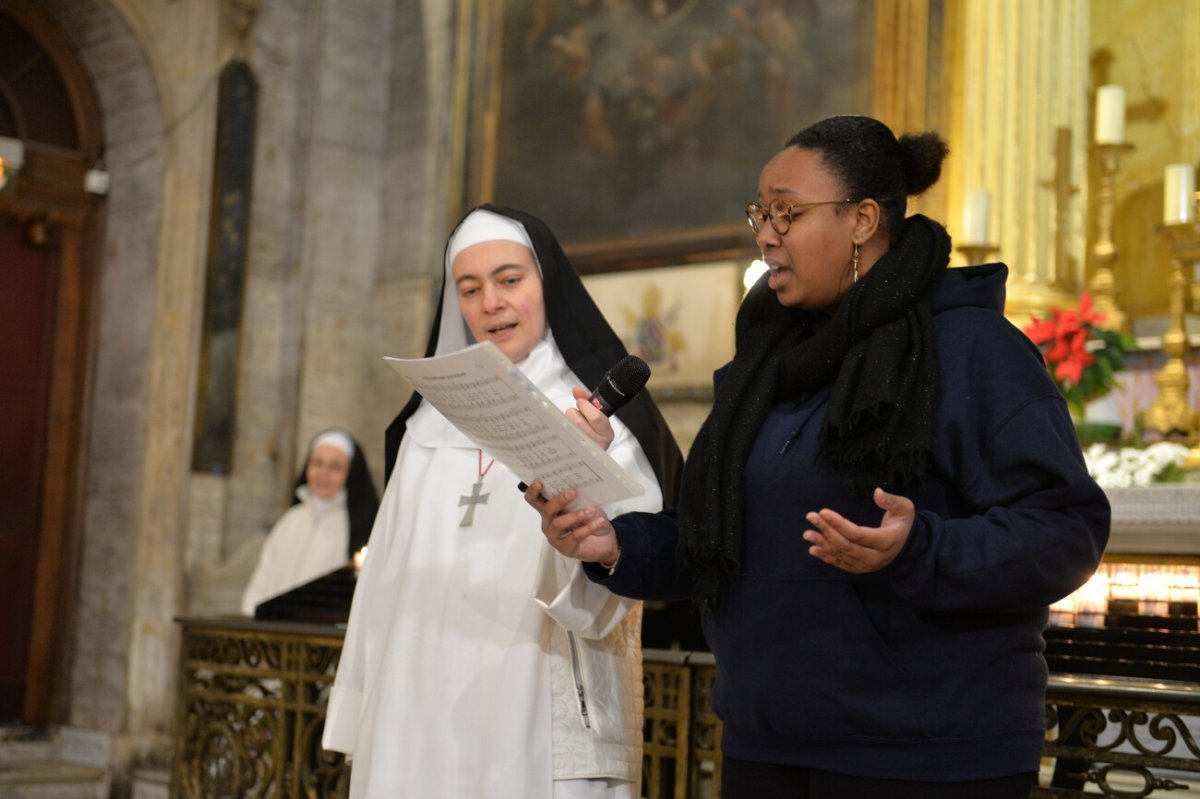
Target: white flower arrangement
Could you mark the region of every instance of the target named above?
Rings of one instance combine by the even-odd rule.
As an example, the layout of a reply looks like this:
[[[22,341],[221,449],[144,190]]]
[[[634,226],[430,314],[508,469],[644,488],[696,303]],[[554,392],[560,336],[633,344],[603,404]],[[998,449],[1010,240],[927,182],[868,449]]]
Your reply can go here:
[[[1180,467],[1189,451],[1186,446],[1171,442],[1158,442],[1142,448],[1136,447],[1114,447],[1101,443],[1091,445],[1083,453],[1089,473],[1102,488],[1136,487],[1177,480],[1180,473]]]

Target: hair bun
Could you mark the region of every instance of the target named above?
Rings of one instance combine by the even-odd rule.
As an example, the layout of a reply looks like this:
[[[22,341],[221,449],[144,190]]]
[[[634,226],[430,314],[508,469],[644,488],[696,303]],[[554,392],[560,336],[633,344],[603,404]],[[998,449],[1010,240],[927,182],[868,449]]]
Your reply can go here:
[[[903,157],[907,182],[907,194],[912,196],[921,194],[933,185],[940,177],[943,162],[950,151],[946,142],[936,131],[916,134],[904,134],[898,140]]]

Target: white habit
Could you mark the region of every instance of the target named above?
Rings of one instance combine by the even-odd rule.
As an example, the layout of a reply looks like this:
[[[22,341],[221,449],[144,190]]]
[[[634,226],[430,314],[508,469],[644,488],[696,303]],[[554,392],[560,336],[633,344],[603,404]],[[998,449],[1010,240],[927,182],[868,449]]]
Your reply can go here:
[[[472,527],[459,526],[468,508],[459,505],[479,478],[479,451],[425,402],[411,418],[381,504],[353,602],[344,648],[328,708],[323,746],[352,755],[351,797],[436,797],[440,799],[542,799],[598,795],[583,791],[600,786],[602,797],[632,796],[640,769],[640,677],[631,688],[603,671],[640,672],[640,606],[588,581],[578,562],[560,556],[543,539],[538,514],[525,503],[513,474],[483,453],[485,503],[476,505]],[[656,478],[638,442],[620,421],[611,419],[617,435],[608,452],[646,488],[643,495],[605,509],[611,513],[660,509],[662,499]],[[570,387],[580,384],[547,336],[520,367],[559,408],[574,407]],[[633,742],[612,760],[576,743],[590,735]],[[570,649],[578,654],[589,712],[586,722],[571,678]],[[637,713],[615,714],[605,711],[605,700],[621,690]],[[574,782],[582,777],[610,777],[609,784]]]
[[[300,503],[292,506],[283,514],[272,529],[262,547],[256,568],[243,593],[242,610],[245,615],[253,616],[255,607],[265,600],[299,586],[340,567],[348,562],[349,528],[345,489],[331,500],[321,500],[312,496],[306,485],[296,488]]]

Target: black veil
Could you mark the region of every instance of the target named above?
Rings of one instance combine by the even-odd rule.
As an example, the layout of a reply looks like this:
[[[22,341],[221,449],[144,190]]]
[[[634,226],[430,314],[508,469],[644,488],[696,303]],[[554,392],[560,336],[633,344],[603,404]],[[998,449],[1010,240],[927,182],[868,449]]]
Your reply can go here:
[[[335,431],[349,437],[354,446],[354,455],[351,461],[346,483],[349,538],[347,559],[352,558],[353,554],[367,544],[379,506],[379,498],[371,477],[361,444],[345,430],[340,428],[331,428],[315,435],[311,441],[316,441],[325,432]],[[293,489],[293,505],[301,502],[295,495],[295,490],[307,483],[306,475],[308,458],[311,454],[312,446],[310,442],[305,459],[305,465],[301,470]]]
[[[477,207],[517,221],[523,225],[531,241],[542,271],[544,303],[547,323],[565,362],[587,387],[594,387],[609,368],[627,354],[627,350],[595,304],[551,231],[540,219],[523,211],[484,203]],[[615,414],[638,440],[657,477],[666,508],[675,503],[683,457],[664,419],[647,392],[642,391]],[[417,410],[422,398],[415,392],[385,432],[385,480],[390,478],[408,418]],[[432,323],[426,357],[435,354],[443,309],[441,299]]]

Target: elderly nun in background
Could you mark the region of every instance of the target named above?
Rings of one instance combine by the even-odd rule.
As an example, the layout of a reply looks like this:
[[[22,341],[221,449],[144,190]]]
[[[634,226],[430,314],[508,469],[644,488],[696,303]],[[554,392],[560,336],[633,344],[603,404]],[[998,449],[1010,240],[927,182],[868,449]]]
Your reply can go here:
[[[642,707],[639,603],[618,597],[588,581],[579,563],[556,553],[539,533],[539,515],[523,501],[517,477],[452,426],[437,410],[415,394],[388,430],[385,495],[353,602],[344,650],[331,695],[323,744],[352,757],[351,797],[424,796],[446,799],[548,799],[637,796],[641,767]],[[459,222],[446,247],[444,288],[426,355],[448,354],[478,341],[491,340],[560,408],[644,486],[644,495],[621,502],[609,512],[657,509],[672,499],[681,456],[657,409],[643,392],[609,420],[572,388],[595,385],[607,368],[626,354],[544,223],[524,212],[482,205]],[[486,500],[465,508],[461,502],[478,482]]]
[[[255,571],[243,593],[242,612],[253,617],[257,606],[266,600],[297,587],[346,564],[367,542],[380,503],[362,449],[347,431],[331,428],[315,436],[309,446],[304,467],[296,481],[293,504],[277,521],[263,545]]]

